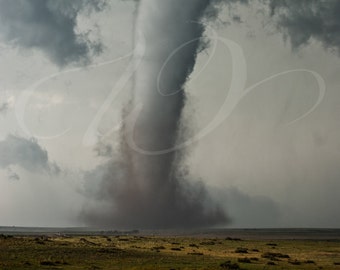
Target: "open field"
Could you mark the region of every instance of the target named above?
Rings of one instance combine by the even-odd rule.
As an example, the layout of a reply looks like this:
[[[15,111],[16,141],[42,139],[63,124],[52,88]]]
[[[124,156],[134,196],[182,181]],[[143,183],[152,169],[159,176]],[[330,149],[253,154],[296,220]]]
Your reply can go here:
[[[16,235],[4,235],[0,235],[0,269],[340,269],[340,241],[336,239],[332,240],[322,240],[318,239],[310,240],[303,239],[294,240],[280,239],[276,240],[262,239],[243,239],[224,236],[201,235],[191,236],[133,235],[59,235],[55,234],[30,236]]]

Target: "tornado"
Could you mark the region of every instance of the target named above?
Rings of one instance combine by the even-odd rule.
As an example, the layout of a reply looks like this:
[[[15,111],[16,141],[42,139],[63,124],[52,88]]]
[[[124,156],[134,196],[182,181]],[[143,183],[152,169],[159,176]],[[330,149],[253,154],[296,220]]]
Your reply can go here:
[[[216,1],[198,0],[144,0],[139,2],[134,35],[135,48],[134,59],[138,66],[134,75],[134,85],[130,99],[124,110],[124,114],[128,120],[124,121],[121,131],[121,140],[119,152],[108,164],[102,167],[105,171],[102,175],[100,194],[102,202],[101,206],[91,210],[86,210],[85,216],[88,223],[98,226],[113,226],[121,228],[166,229],[209,227],[227,223],[228,219],[224,212],[209,196],[202,181],[191,179],[184,164],[185,149],[176,149],[179,142],[179,135],[183,126],[181,119],[186,100],[185,84],[195,65],[197,55],[204,44],[203,40],[204,28],[203,20],[210,15]]]

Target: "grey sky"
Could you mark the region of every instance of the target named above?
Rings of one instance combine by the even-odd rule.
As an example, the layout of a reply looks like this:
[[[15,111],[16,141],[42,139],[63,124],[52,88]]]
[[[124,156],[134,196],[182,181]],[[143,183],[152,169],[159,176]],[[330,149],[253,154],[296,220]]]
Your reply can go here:
[[[226,7],[220,12],[218,20],[209,24],[217,33],[219,37],[236,42],[242,50],[247,64],[246,88],[283,71],[299,69],[314,70],[324,79],[327,87],[325,96],[315,110],[306,117],[291,125],[286,125],[309,110],[317,101],[319,90],[314,77],[306,72],[295,72],[280,76],[258,86],[240,101],[232,112],[221,124],[198,142],[189,146],[186,162],[194,179],[201,179],[225,208],[233,222],[229,226],[252,227],[339,227],[340,155],[340,98],[339,20],[336,12],[339,8],[339,1],[269,1],[272,6],[265,6],[254,0],[248,5],[234,5],[232,15]],[[0,74],[0,225],[72,226],[82,224],[76,219],[84,204],[90,204],[96,199],[88,195],[98,187],[94,174],[96,166],[105,164],[106,155],[97,155],[96,145],[84,145],[83,138],[94,116],[126,69],[130,59],[126,58],[100,67],[62,74],[44,83],[33,92],[26,105],[23,120],[31,134],[26,134],[18,117],[16,104],[23,101],[24,90],[39,80],[60,71],[60,66],[90,61],[96,64],[129,54],[133,46],[133,27],[135,15],[135,4],[131,1],[107,1],[107,6],[88,5],[102,1],[77,1],[58,7],[47,5],[56,1],[45,1],[38,9],[47,9],[36,16],[38,1],[17,1],[24,5],[21,15],[8,17],[15,1],[0,1]],[[214,52],[213,39],[209,47],[199,55],[194,72],[186,86],[188,98],[185,110],[185,121],[191,124],[189,134],[195,134],[210,123],[227,97],[232,78],[232,58],[225,45],[219,42]],[[113,148],[117,148],[122,107],[133,84],[130,80],[115,98],[101,120],[97,135],[103,141],[109,140]],[[35,168],[46,168],[55,164],[61,168],[59,175]],[[41,22],[30,20],[30,16],[47,20],[42,30],[32,26]],[[51,41],[50,35],[66,46],[64,50]],[[95,52],[98,44],[104,50],[97,56]],[[41,40],[35,38],[39,32]]]

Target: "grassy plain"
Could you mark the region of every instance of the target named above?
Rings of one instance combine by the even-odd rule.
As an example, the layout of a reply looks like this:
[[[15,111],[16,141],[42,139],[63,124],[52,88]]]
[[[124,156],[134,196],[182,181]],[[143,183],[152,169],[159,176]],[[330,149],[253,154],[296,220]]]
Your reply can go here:
[[[99,235],[77,236],[12,236],[0,235],[0,269],[144,269],[286,269],[340,269],[340,242],[336,240],[249,240],[226,237],[207,237],[141,236],[137,235],[103,236]]]

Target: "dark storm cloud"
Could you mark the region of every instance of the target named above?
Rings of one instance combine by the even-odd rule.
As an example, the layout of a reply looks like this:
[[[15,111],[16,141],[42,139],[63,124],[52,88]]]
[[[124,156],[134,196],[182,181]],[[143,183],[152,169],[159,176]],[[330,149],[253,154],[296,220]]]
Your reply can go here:
[[[326,49],[335,49],[340,56],[340,1],[336,0],[279,0],[270,0],[269,3],[271,14],[277,21],[277,25],[280,30],[284,32],[285,36],[289,38],[293,48],[298,48],[309,43],[312,38],[321,42]]]
[[[75,62],[85,62],[89,60],[92,54],[98,54],[102,49],[101,44],[89,41],[85,34],[81,34],[77,33],[77,18],[80,13],[103,10],[105,4],[104,0],[40,0],[0,0],[0,36],[6,41],[18,47],[32,49],[40,49],[55,63],[60,66]]]
[[[42,148],[35,139],[27,139],[12,135],[9,135],[6,139],[0,142],[0,168],[7,168],[13,165],[19,166],[29,171],[34,172],[39,172],[43,171],[51,173],[58,173],[60,170],[58,166],[50,162],[49,160],[47,151]]]

